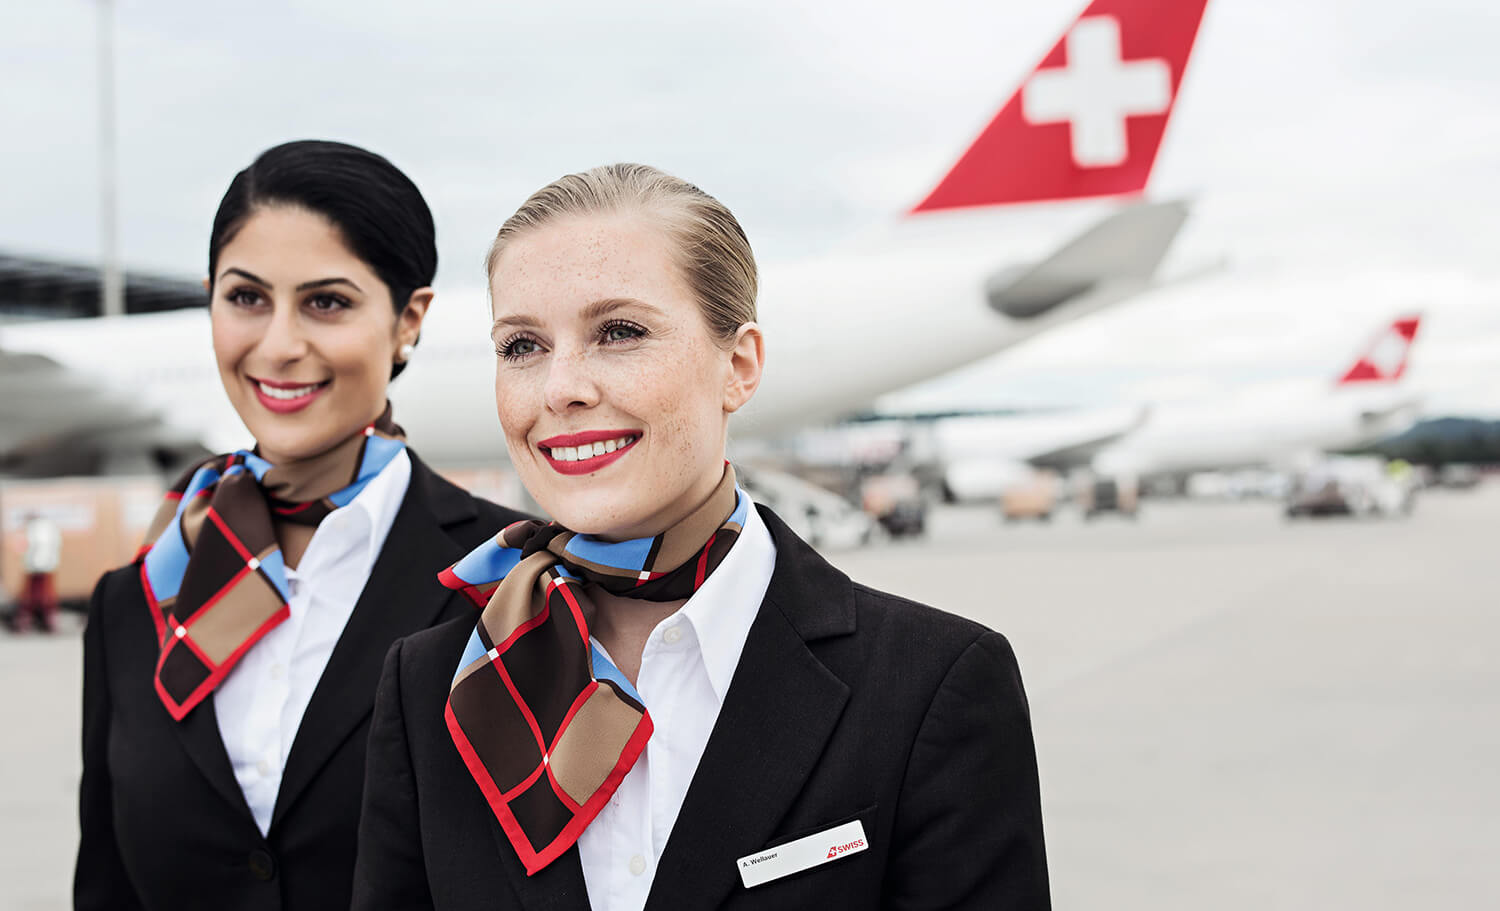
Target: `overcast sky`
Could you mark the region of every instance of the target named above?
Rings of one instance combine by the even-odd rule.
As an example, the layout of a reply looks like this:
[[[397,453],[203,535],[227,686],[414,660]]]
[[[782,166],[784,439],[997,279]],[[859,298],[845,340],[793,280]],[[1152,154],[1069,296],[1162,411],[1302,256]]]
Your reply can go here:
[[[559,174],[611,160],[645,160],[702,184],[740,215],[763,262],[817,254],[911,206],[935,181],[1084,5],[1083,1],[967,2],[504,3],[476,0],[219,4],[173,0],[119,0],[116,13],[121,253],[128,267],[201,275],[213,210],[230,177],[265,147],[291,138],[328,137],[363,144],[391,158],[422,186],[439,224],[440,289],[478,289],[482,255],[496,227],[528,192]],[[1333,372],[1385,318],[1415,306],[1430,316],[1418,364],[1451,399],[1459,389],[1500,385],[1500,65],[1500,8],[1483,0],[1212,0],[1149,191],[1154,198],[1192,197],[1195,211],[1173,256],[1181,264],[1228,256],[1231,270],[1199,287],[1145,299],[1033,343],[917,394],[974,401],[1090,402],[1213,393],[1240,382]],[[0,250],[92,261],[98,254],[96,4],[88,0],[0,5],[0,165]]]

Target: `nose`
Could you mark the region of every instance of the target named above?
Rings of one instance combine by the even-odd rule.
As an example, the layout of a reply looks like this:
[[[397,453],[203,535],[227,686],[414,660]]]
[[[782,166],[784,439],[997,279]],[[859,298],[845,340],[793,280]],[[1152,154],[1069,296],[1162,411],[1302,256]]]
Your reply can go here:
[[[297,361],[308,353],[308,341],[295,306],[278,304],[272,306],[271,317],[257,346],[260,354],[279,366]]]
[[[554,353],[547,366],[544,395],[548,409],[557,414],[565,414],[573,410],[593,407],[599,403],[599,387],[592,374],[587,357],[583,352],[567,352],[559,351]]]

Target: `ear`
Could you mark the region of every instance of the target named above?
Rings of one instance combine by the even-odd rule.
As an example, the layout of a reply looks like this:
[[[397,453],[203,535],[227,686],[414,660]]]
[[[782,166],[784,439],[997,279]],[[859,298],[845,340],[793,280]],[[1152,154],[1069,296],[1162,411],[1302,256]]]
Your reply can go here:
[[[729,377],[725,387],[724,408],[726,413],[734,413],[750,401],[758,387],[762,377],[765,355],[763,333],[755,322],[747,322],[739,327],[729,354]]]
[[[202,282],[205,292],[212,293],[212,282],[210,277],[205,276]]]
[[[398,347],[404,344],[416,344],[427,312],[435,296],[434,290],[430,286],[417,289],[412,292],[404,309],[398,314],[396,322],[396,343]]]

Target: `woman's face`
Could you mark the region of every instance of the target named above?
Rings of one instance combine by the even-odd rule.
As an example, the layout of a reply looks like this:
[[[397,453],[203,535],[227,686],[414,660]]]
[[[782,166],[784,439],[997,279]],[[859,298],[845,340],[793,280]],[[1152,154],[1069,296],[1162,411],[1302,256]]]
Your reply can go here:
[[[746,323],[729,349],[712,339],[698,304],[675,263],[668,236],[645,215],[632,214],[563,217],[509,241],[491,274],[497,409],[512,460],[526,488],[549,515],[571,530],[618,539],[655,536],[707,499],[722,476],[727,416],[750,399],[759,380],[763,350],[759,328]]]
[[[383,411],[388,380],[400,345],[414,342],[432,292],[422,288],[397,318],[385,283],[346,247],[340,232],[327,218],[300,207],[275,206],[257,209],[220,252],[215,275],[210,277],[213,345],[222,382],[235,409],[258,444],[261,455],[273,464],[318,455],[359,431]]]

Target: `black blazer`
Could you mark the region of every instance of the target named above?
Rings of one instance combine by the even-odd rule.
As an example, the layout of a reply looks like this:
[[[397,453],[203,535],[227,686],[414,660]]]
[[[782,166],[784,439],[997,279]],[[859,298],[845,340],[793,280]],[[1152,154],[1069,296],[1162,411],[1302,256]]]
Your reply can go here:
[[[172,720],[152,687],[158,644],[136,565],[105,574],[94,592],[84,637],[83,774],[80,790],[81,839],[74,882],[75,909],[343,909],[349,904],[369,724],[382,658],[395,639],[453,618],[472,623],[476,613],[469,600],[437,583],[436,574],[503,526],[525,516],[474,497],[436,475],[412,454],[411,482],[374,568],[308,705],[287,759],[268,836],[262,836],[244,799],[218,731],[213,699],[206,699],[179,723]]]
[[[852,583],[761,506],[778,551],[775,570],[719,716],[655,873],[647,909],[1046,909],[1049,902],[1035,759],[1027,705],[1012,650],[1002,636],[966,620]],[[588,909],[577,847],[529,878],[449,738],[443,702],[475,618],[465,617],[396,642],[388,656],[377,694],[354,890],[354,909]],[[862,821],[869,849],[753,888],[744,889],[735,860],[854,819]],[[987,596],[984,578],[975,572],[976,596]]]

